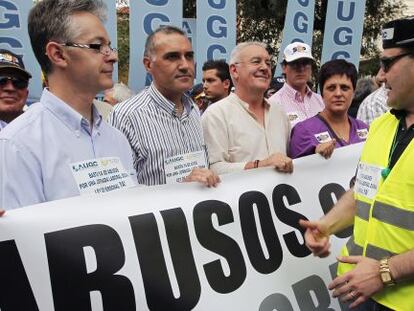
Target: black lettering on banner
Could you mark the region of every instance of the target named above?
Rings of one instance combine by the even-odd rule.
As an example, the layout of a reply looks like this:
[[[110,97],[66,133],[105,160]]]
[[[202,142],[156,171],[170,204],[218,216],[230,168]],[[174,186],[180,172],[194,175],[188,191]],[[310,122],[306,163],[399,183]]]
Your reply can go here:
[[[285,197],[290,206],[297,204],[301,202],[300,196],[295,188],[289,185],[285,184],[278,184],[274,189],[272,194],[272,198],[275,212],[279,220],[285,224],[297,229],[303,237],[305,230],[299,225],[299,219],[307,219],[306,217],[299,213],[287,208],[284,203],[283,198]],[[311,252],[306,246],[303,238],[303,242],[304,243],[299,242],[295,232],[292,231],[283,235],[286,245],[292,255],[300,258],[308,256]]]
[[[0,242],[0,255],[2,266],[0,270],[0,309],[3,311],[21,310],[30,311],[37,311],[39,310],[34,297],[30,284],[17,248],[14,240],[7,241]]]
[[[120,237],[114,229],[106,225],[96,224],[68,229],[45,234],[45,238],[55,310],[58,311],[91,310],[90,291],[97,291],[101,293],[104,310],[136,310],[134,291],[130,281],[126,276],[115,275],[123,266],[125,262],[125,255]],[[96,255],[97,269],[88,274],[83,248],[88,246],[92,247]]]
[[[341,185],[335,183],[331,183],[322,187],[319,193],[319,201],[323,211],[325,215],[332,209],[336,202],[333,200],[332,195],[335,195],[338,201],[346,191]],[[339,238],[346,238],[351,236],[353,231],[353,226],[351,226],[335,234]]]
[[[317,275],[312,275],[292,285],[293,290],[300,310],[317,311],[335,311],[334,309],[329,307],[331,302],[329,292],[323,280]],[[311,291],[316,297],[318,304],[314,306],[314,302],[312,298]]]
[[[227,204],[223,202],[215,200],[208,200],[198,203],[195,207],[193,213],[194,223],[196,235],[198,240],[203,247],[211,251],[224,257],[228,264],[230,272],[228,276],[224,274],[222,266],[218,259],[204,265],[204,270],[208,281],[212,289],[219,293],[224,294],[229,293],[234,291],[242,285],[246,278],[246,268],[242,253],[237,243],[230,237],[215,229],[212,223],[212,215],[215,214],[217,216],[219,227],[234,222],[234,219],[231,207]]]
[[[259,308],[259,311],[294,311],[292,306],[288,298],[282,294],[278,293],[276,293],[270,295],[264,299]]]
[[[242,194],[239,200],[239,207],[240,219],[243,237],[246,248],[251,264],[257,272],[264,274],[268,274],[277,270],[281,265],[283,258],[283,250],[274,224],[272,219],[270,207],[267,198],[263,193],[256,191],[250,191]],[[266,258],[259,240],[258,230],[254,215],[254,211],[255,205],[257,208],[258,216],[265,244],[269,254],[269,259]]]
[[[169,248],[180,293],[180,297],[175,299],[170,282],[155,217],[152,213],[135,216],[129,218],[140,264],[148,307],[151,310],[191,310],[196,306],[199,300],[201,292],[201,287],[196,268],[189,238],[188,228],[184,214],[181,208],[175,208],[161,212],[165,225]]]

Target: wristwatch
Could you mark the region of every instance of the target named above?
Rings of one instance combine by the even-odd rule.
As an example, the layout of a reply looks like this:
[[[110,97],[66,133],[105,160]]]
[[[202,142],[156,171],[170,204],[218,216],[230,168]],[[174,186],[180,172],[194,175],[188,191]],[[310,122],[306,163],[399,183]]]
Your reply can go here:
[[[380,277],[382,281],[385,286],[391,286],[395,285],[395,281],[393,280],[389,266],[389,257],[388,257],[380,260],[380,267],[379,269]]]

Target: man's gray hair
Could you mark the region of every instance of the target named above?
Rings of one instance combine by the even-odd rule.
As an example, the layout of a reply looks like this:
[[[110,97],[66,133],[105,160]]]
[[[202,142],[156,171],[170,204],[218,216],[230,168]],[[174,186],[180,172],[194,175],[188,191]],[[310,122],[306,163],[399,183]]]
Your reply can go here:
[[[240,62],[240,55],[242,51],[243,50],[248,47],[251,46],[259,46],[267,50],[267,46],[265,43],[257,41],[246,41],[248,42],[243,42],[236,45],[231,52],[230,56],[229,65],[232,65],[238,62]]]
[[[102,23],[106,20],[106,4],[101,0],[41,0],[30,11],[28,19],[28,29],[32,47],[35,55],[44,73],[46,74],[51,72],[51,62],[46,54],[46,45],[51,41],[55,41],[61,43],[72,41],[76,36],[76,25],[72,25],[72,16],[77,13],[83,12],[87,12],[92,14],[99,18]]]
[[[134,95],[135,95],[133,91],[126,85],[124,83],[120,82],[121,83],[115,83],[112,89],[112,96],[116,101],[118,103],[122,102],[128,99]]]

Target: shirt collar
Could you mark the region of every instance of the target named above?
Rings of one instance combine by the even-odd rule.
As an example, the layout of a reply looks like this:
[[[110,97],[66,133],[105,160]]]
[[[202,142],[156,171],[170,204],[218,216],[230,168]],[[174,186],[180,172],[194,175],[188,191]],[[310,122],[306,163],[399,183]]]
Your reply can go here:
[[[301,94],[300,92],[296,90],[287,83],[285,82],[283,87],[282,87],[284,90],[290,97],[295,99],[296,100],[301,99]],[[306,89],[305,96],[310,97],[313,95],[313,91],[308,87],[310,86],[306,86]]]
[[[407,113],[405,110],[398,110],[393,108],[393,109],[390,110],[390,113],[394,115],[397,119],[401,120],[401,119],[406,117]]]
[[[228,98],[232,101],[240,105],[247,111],[250,113],[249,104],[246,102],[240,99],[235,93],[231,93]],[[266,98],[264,98],[264,103],[266,111],[267,110],[269,110],[270,106],[270,104]]]
[[[82,128],[89,130],[89,121],[87,120],[79,113],[58,97],[45,88],[42,93],[40,100],[44,105],[50,111],[73,131],[78,131]],[[95,126],[99,127],[102,121],[102,117],[97,110],[95,106],[92,106],[92,114]]]
[[[162,95],[159,91],[155,86],[153,82],[152,82],[148,89],[148,91],[151,96],[156,104],[162,109],[163,109],[172,115],[175,115],[175,104]],[[186,94],[183,94],[182,99],[184,105],[185,111],[184,113],[189,115],[195,104],[191,98]]]

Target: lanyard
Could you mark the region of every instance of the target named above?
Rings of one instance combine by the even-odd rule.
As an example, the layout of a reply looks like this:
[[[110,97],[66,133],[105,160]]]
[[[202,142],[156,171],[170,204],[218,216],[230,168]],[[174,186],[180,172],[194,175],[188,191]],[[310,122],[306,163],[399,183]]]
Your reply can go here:
[[[390,164],[391,166],[391,160],[395,150],[400,141],[398,140],[397,139],[397,135],[399,130],[399,126],[398,126],[394,135],[393,141],[390,153],[388,158],[388,162],[387,167],[381,170],[381,175],[384,179],[385,180],[387,178],[391,171]]]

